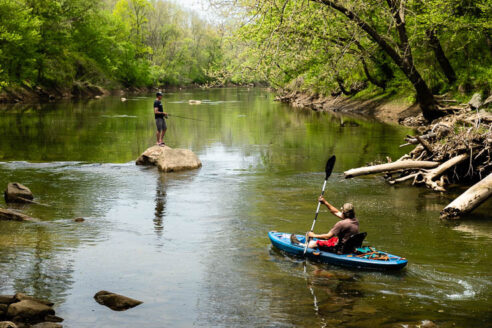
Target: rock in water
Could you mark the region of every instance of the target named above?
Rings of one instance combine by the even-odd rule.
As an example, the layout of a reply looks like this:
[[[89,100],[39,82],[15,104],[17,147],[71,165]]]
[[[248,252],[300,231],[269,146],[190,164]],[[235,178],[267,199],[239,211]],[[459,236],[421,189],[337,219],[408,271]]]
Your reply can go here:
[[[13,221],[24,221],[37,222],[40,221],[36,219],[22,213],[16,211],[5,209],[0,208],[0,220]]]
[[[160,155],[162,154],[163,150],[170,147],[166,146],[162,147],[156,145],[151,147],[144,151],[141,156],[137,159],[136,164],[139,165],[152,165],[157,166],[157,161]]]
[[[12,319],[15,321],[19,321],[34,322],[38,321],[43,320],[46,315],[54,315],[55,311],[49,306],[45,304],[38,302],[34,300],[23,300],[19,302],[13,303],[8,307],[7,314],[7,318]]]
[[[7,202],[25,202],[29,203],[30,200],[33,200],[33,195],[29,188],[19,183],[15,182],[13,183],[8,183],[7,189],[6,189],[4,193],[6,203]]]
[[[0,328],[17,328],[17,327],[13,322],[7,321],[3,321],[1,322],[0,323]]]
[[[115,311],[123,311],[134,307],[139,305],[143,303],[143,302],[117,294],[106,291],[100,291],[95,294],[94,298],[99,304],[104,305]]]
[[[163,150],[163,152],[158,159],[157,164],[159,170],[165,172],[173,172],[187,170],[195,169],[201,167],[201,162],[195,154],[191,150],[185,149],[174,149],[168,148]]]
[[[15,302],[16,300],[13,295],[0,295],[0,304],[9,304]]]
[[[195,169],[201,167],[202,163],[198,158],[191,150],[183,149],[173,149],[166,146],[162,147],[158,146],[154,146],[149,148],[137,159],[136,164],[139,165],[153,165],[158,166],[159,170],[165,172],[172,172]]]

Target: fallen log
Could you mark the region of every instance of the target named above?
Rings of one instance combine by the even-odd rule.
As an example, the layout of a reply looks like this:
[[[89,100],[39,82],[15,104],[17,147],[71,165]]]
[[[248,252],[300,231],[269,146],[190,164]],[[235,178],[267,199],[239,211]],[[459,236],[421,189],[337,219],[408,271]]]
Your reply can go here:
[[[449,204],[445,207],[441,213],[441,219],[457,219],[462,215],[471,211],[477,207],[492,195],[492,173],[474,185]]]
[[[433,180],[440,176],[449,169],[455,166],[469,158],[469,154],[462,154],[457,156],[456,156],[443,163],[437,167],[431,170],[423,176],[423,182],[430,188],[436,191],[445,191],[445,190],[442,184]]]
[[[345,178],[350,178],[358,176],[378,173],[395,171],[405,169],[431,169],[436,167],[440,164],[438,162],[428,161],[421,161],[405,160],[390,163],[370,166],[358,168],[351,169],[344,172]]]

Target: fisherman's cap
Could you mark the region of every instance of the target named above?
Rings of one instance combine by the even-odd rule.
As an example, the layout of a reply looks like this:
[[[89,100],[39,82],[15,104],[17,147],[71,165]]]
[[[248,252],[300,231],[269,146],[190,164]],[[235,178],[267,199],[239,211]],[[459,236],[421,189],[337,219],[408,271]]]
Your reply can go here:
[[[156,93],[156,97],[163,96],[162,91],[161,93],[160,91]]]

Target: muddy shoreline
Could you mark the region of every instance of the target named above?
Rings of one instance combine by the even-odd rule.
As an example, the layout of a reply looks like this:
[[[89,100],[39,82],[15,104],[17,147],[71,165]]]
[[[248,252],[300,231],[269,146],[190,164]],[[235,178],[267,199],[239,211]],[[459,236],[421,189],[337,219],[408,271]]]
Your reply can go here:
[[[38,86],[34,87],[20,86],[8,87],[0,90],[0,104],[17,103],[29,103],[41,101],[56,101],[66,99],[81,99],[98,98],[110,95],[144,94],[159,91],[177,91],[187,89],[209,89],[235,87],[249,87],[264,86],[255,84],[239,85],[232,84],[220,85],[204,85],[194,84],[179,86],[164,85],[148,87],[129,87],[125,88],[121,87],[111,88],[103,87],[91,84],[86,81],[81,83],[76,83],[70,88],[50,88]]]
[[[304,108],[322,112],[322,111],[361,115],[375,118],[380,121],[390,123],[398,124],[407,117],[415,116],[420,112],[417,104],[409,104],[403,101],[393,100],[388,97],[377,97],[370,99],[353,99],[342,96],[335,97],[296,91],[280,93],[274,100],[287,103],[296,108]]]

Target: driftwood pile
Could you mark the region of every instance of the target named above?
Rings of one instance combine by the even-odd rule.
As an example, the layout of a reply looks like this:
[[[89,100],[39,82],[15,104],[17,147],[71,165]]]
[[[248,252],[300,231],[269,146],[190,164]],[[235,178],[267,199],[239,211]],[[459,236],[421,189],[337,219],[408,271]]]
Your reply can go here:
[[[463,214],[473,210],[492,195],[492,165],[491,156],[492,134],[492,112],[485,109],[479,110],[484,103],[474,104],[470,103],[466,105],[446,107],[454,113],[434,121],[429,125],[422,125],[422,119],[418,117],[410,119],[403,124],[418,124],[419,135],[412,136],[408,135],[402,147],[414,145],[414,149],[393,163],[388,157],[388,163],[363,167],[349,170],[344,173],[346,178],[375,173],[385,173],[385,178],[391,185],[411,180],[413,185],[424,185],[436,191],[444,192],[449,184],[463,183],[461,184],[476,183],[442,210],[440,218],[447,219],[457,218]],[[491,96],[486,102],[492,103]]]

